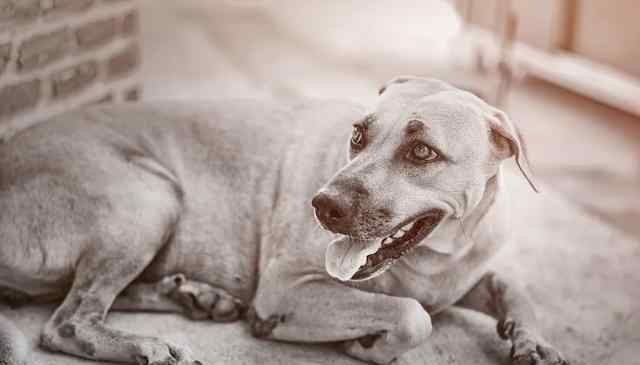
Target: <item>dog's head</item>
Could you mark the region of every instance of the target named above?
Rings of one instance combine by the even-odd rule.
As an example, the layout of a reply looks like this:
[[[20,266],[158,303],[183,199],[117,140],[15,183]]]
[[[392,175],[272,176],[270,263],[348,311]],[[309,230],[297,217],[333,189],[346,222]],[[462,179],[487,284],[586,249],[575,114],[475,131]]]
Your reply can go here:
[[[471,93],[457,89],[439,80],[408,77],[394,79],[380,90],[380,99],[374,111],[361,120],[355,121],[349,145],[349,161],[314,197],[312,203],[318,219],[324,228],[344,236],[333,242],[327,250],[326,265],[330,274],[342,280],[365,280],[384,272],[396,260],[427,239],[444,220],[462,219],[476,207],[483,197],[488,180],[496,175],[501,161],[513,156],[524,176],[535,190],[519,136],[509,118],[501,111],[489,105]]]

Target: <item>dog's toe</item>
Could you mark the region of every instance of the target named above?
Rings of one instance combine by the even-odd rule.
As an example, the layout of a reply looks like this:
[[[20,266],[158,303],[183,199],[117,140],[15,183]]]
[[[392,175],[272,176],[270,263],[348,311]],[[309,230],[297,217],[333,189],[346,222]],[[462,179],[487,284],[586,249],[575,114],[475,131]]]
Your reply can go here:
[[[198,320],[207,319],[211,319],[218,322],[230,322],[239,319],[245,307],[241,301],[229,294],[224,290],[210,286],[206,284],[186,281],[171,294],[173,298],[183,305],[187,314],[190,318]]]
[[[213,320],[220,322],[229,322],[234,321],[238,319],[240,315],[240,307],[234,298],[228,297],[220,298],[211,311],[211,316]]]
[[[527,340],[517,341],[513,346],[511,352],[512,365],[570,365],[557,350],[546,344],[538,341],[526,339]]]
[[[134,357],[138,365],[196,365],[200,362],[192,359],[188,351],[172,344],[167,344],[155,339],[149,339],[148,341],[136,345],[138,352]]]
[[[179,273],[165,277],[157,283],[158,291],[162,294],[169,294],[177,290],[186,282],[186,278],[184,274]]]

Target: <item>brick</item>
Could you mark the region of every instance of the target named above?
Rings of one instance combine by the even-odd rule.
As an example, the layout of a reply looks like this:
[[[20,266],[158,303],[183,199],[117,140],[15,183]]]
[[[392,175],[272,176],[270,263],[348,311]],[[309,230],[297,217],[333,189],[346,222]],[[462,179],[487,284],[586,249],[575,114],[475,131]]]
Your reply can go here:
[[[40,81],[39,79],[6,86],[0,89],[0,118],[6,118],[25,110],[35,107],[40,99]]]
[[[18,69],[22,71],[35,69],[51,63],[61,58],[66,52],[70,43],[67,29],[62,29],[50,33],[37,35],[25,40],[20,46],[18,60]]]
[[[139,50],[137,45],[131,45],[115,55],[107,61],[107,75],[111,78],[119,77],[125,75],[129,73],[137,67],[139,63]]]
[[[137,11],[132,11],[134,12],[129,13],[123,17],[122,22],[121,28],[121,32],[126,35],[132,35],[137,33],[139,26],[139,17]]]
[[[40,14],[40,0],[0,0],[0,25],[16,21],[22,21],[34,19],[36,17]]]
[[[97,71],[98,67],[96,62],[91,61],[64,69],[53,74],[51,79],[52,85],[52,93],[54,98],[61,98],[83,89],[91,84],[97,77]]]
[[[0,74],[3,73],[6,68],[6,67],[9,62],[11,54],[11,45],[10,43],[7,43],[0,45]]]
[[[124,100],[127,101],[138,101],[140,98],[140,91],[139,87],[134,87],[129,89],[124,92]]]
[[[114,18],[109,19],[96,21],[79,27],[76,31],[76,37],[78,45],[82,48],[93,47],[107,43],[116,35],[116,23]]]
[[[94,4],[94,0],[47,0],[46,10],[46,14],[69,13],[80,12],[84,11],[88,9]]]

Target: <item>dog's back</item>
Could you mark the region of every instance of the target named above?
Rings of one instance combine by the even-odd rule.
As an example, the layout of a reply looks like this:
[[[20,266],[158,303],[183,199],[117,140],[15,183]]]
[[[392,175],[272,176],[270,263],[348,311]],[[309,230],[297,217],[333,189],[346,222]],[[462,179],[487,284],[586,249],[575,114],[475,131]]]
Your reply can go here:
[[[233,215],[223,214],[215,207],[234,206],[239,214],[255,201],[234,199],[241,194],[249,196],[260,171],[250,167],[269,158],[259,154],[261,149],[276,148],[266,131],[257,131],[258,121],[267,119],[276,130],[283,117],[277,118],[278,109],[257,103],[248,104],[239,101],[205,103],[164,103],[103,106],[68,113],[17,134],[0,148],[0,285],[21,290],[32,296],[52,295],[66,290],[76,270],[74,266],[82,255],[91,255],[99,250],[97,246],[115,247],[116,241],[131,241],[136,237],[123,236],[122,224],[126,222],[149,226],[149,219],[159,221],[148,234],[163,236],[170,233],[173,241],[201,245],[213,238],[232,242],[234,233],[255,237],[251,224],[240,225],[230,220]],[[252,273],[253,269],[229,259],[238,255],[217,246],[222,273]],[[175,270],[176,259],[165,259],[168,251],[149,272],[161,276]],[[250,278],[243,278],[242,286],[229,280],[229,286],[252,287]],[[182,252],[198,251],[199,247],[182,248]],[[187,265],[197,271],[207,271],[197,265]],[[180,231],[175,228],[179,209]],[[151,254],[156,249],[139,248]],[[216,274],[201,272],[203,276]],[[245,261],[254,263],[249,256]],[[136,243],[127,242],[129,248]]]

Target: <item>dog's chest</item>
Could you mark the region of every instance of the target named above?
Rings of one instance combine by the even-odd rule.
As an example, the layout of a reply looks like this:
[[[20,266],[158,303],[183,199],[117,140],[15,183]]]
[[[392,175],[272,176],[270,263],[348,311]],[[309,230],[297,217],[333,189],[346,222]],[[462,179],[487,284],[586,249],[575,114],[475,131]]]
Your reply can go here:
[[[409,272],[401,272],[401,275],[393,275],[390,285],[390,295],[405,297],[411,297],[417,300],[431,312],[440,310],[458,301],[465,293],[467,289],[469,279],[460,273],[453,271],[446,274],[442,273],[428,276]]]
[[[405,260],[397,262],[385,273],[371,280],[358,283],[358,287],[364,290],[383,293],[394,296],[415,298],[431,313],[441,310],[455,303],[470,289],[483,273],[483,268],[469,263],[451,259],[447,259],[437,256],[420,257],[420,260]]]

